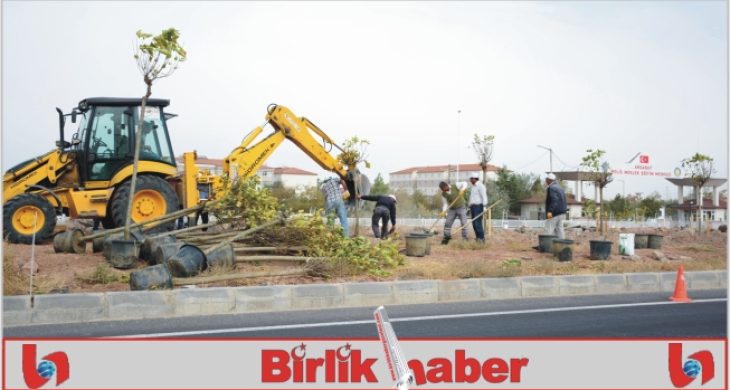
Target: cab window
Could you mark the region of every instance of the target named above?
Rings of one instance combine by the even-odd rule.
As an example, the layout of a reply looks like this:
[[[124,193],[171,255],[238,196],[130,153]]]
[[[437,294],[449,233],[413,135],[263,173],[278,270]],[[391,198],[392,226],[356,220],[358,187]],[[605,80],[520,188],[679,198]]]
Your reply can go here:
[[[140,160],[148,160],[164,162],[170,164],[174,164],[173,156],[162,117],[162,112],[159,107],[146,107],[145,112],[144,122],[142,130],[142,142],[140,152]]]
[[[132,153],[130,131],[130,116],[125,114],[129,107],[97,107],[94,111],[88,140],[87,155],[89,165],[88,180],[109,180],[113,174],[130,160]]]

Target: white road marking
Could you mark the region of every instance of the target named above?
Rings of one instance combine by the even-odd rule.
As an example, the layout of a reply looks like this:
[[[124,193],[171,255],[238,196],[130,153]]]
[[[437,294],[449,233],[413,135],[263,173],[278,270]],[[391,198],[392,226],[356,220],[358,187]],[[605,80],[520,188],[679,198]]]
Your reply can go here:
[[[684,304],[670,301],[661,301],[659,302],[652,302],[617,304],[548,308],[521,310],[458,314],[423,316],[413,317],[391,318],[391,322],[408,322],[465,318],[528,314],[590,310],[610,309],[631,307],[652,306]],[[243,333],[247,332],[310,328],[369,324],[373,324],[375,320],[359,320],[357,321],[348,321],[301,324],[275,325],[219,329],[142,334],[117,336],[108,338],[154,338],[220,334],[227,333]],[[696,299],[691,302],[695,304],[702,303],[725,302],[728,298],[712,298],[710,299]]]

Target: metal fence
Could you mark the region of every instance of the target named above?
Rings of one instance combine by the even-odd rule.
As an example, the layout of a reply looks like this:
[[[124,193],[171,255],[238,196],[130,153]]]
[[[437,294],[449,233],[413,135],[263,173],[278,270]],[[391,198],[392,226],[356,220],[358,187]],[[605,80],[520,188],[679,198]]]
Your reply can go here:
[[[644,221],[626,221],[608,220],[608,228],[625,228],[629,229],[640,228],[672,228],[689,227],[690,221],[683,221],[668,219],[653,219]],[[491,223],[493,229],[544,228],[545,220],[492,219]],[[400,226],[429,228],[438,220],[433,218],[398,218],[397,223]],[[593,219],[572,219],[565,221],[566,228],[580,227],[587,228],[596,227],[596,221]],[[710,225],[712,229],[718,229],[719,226],[728,223],[725,221],[703,221],[703,227]],[[371,218],[359,218],[359,226],[370,226],[371,222]],[[443,227],[444,219],[439,219],[435,226],[438,227]],[[356,218],[349,218],[350,225],[354,226]],[[697,226],[696,220],[691,222],[693,227]],[[456,226],[460,225],[457,221]]]

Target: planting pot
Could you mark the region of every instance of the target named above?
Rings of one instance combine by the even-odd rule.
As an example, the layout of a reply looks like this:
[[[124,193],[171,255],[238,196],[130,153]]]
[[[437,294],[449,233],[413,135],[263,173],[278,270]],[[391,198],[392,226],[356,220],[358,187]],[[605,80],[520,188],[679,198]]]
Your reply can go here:
[[[427,255],[427,249],[429,238],[423,235],[415,235],[411,234],[405,237],[406,245],[406,255],[409,256],[422,257]]]
[[[130,277],[130,290],[145,290],[168,289],[173,289],[172,277],[166,265],[163,264],[159,264],[131,272]]]
[[[425,237],[426,239],[426,255],[430,255],[431,251],[431,237],[433,237],[433,234],[429,232],[428,233],[424,232],[411,232],[411,233],[407,235],[411,236],[420,237]]]
[[[103,245],[105,237],[101,236],[100,237],[94,238],[92,241],[92,249],[93,253],[98,253],[103,251]]]
[[[135,265],[139,255],[139,243],[133,238],[126,240],[122,238],[112,239],[111,242],[110,256],[107,260],[109,264],[118,269],[126,269],[133,268]]]
[[[552,244],[553,240],[559,238],[555,235],[538,235],[538,247],[540,252],[552,252]]]
[[[234,266],[235,262],[235,255],[233,246],[230,244],[226,245],[209,252],[205,254],[208,267],[215,267],[230,268]]]
[[[183,245],[177,252],[177,253],[167,260],[167,266],[173,276],[178,277],[190,277],[198,274],[207,267],[206,257],[203,251],[195,245]]]
[[[636,233],[634,239],[634,248],[637,249],[644,249],[648,247],[648,234],[644,234]]]
[[[83,231],[79,229],[72,229],[60,233],[55,236],[53,241],[54,251],[57,253],[74,253],[81,254],[86,252],[86,242],[81,240],[84,235]]]
[[[567,239],[558,239],[556,238],[552,240],[552,251],[554,256],[561,262],[566,261],[571,261],[573,253],[573,248],[575,241]]]
[[[612,241],[593,240],[589,240],[590,248],[590,260],[607,260],[610,256]]]
[[[164,243],[156,247],[154,252],[149,261],[150,265],[160,264],[164,264],[173,256],[177,253],[179,249],[184,243],[176,241],[174,242]]]
[[[663,236],[661,235],[650,234],[648,238],[648,248],[653,249],[661,249],[663,241]]]
[[[153,257],[154,257],[156,249],[163,244],[167,244],[175,242],[176,238],[172,236],[165,236],[161,237],[146,237],[142,243],[140,249],[140,258],[152,264],[156,264],[160,263],[159,261],[155,262]]]

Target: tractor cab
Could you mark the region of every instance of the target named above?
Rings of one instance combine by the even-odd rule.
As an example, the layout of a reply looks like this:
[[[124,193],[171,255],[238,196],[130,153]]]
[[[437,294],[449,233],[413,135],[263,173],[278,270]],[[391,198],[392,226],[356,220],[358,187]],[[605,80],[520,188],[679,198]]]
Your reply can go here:
[[[79,179],[82,183],[108,181],[119,171],[133,162],[136,128],[140,115],[141,98],[101,98],[83,99],[70,114],[64,114],[59,110],[61,140],[56,144],[66,151],[75,152],[79,168]],[[169,100],[157,99],[149,99],[146,105],[139,158],[140,161],[150,161],[176,167],[167,127],[165,109],[169,104]],[[64,125],[66,116],[71,116],[72,122],[79,122],[78,131],[73,135],[70,143],[64,140]]]

